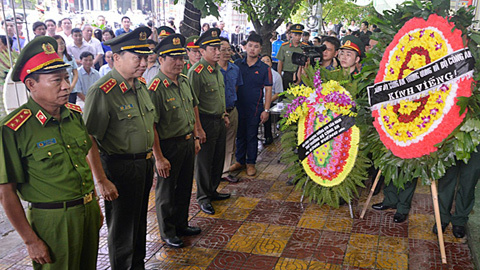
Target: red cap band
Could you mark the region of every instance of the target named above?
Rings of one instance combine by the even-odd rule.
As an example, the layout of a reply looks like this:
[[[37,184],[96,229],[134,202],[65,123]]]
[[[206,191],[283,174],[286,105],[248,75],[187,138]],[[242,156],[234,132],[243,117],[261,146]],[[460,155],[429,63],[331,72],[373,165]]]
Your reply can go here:
[[[43,52],[34,56],[27,61],[24,65],[20,73],[20,81],[24,81],[25,77],[32,73],[41,69],[55,62],[62,62],[64,61],[60,58],[56,52],[50,53]]]

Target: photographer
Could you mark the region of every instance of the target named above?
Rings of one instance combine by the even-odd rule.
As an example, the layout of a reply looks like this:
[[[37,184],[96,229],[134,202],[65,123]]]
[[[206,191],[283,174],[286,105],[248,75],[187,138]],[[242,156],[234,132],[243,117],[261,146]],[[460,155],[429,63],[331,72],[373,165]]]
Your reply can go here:
[[[323,52],[323,57],[321,65],[327,69],[328,70],[332,70],[338,67],[339,66],[339,62],[336,58],[338,54],[338,51],[340,47],[340,41],[335,37],[330,36],[326,36],[322,38],[321,44],[325,45],[326,48]]]
[[[295,24],[290,27],[290,29],[292,36],[291,40],[282,44],[280,48],[276,57],[279,61],[277,70],[281,75],[283,70],[282,81],[285,90],[289,88],[290,83],[295,83],[294,74],[297,72],[298,66],[292,62],[292,56],[294,52],[298,53],[303,54],[302,46],[308,46],[308,44],[301,42],[302,35],[304,28],[304,26],[300,24]]]

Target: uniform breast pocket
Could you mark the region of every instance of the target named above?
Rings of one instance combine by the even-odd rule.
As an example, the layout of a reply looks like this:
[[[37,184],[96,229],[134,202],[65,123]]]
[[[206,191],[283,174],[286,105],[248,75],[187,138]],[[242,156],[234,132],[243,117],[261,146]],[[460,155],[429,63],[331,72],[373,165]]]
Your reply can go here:
[[[172,98],[168,98],[162,103],[164,103],[164,107],[166,112],[165,115],[168,120],[169,123],[175,123],[180,120],[181,114],[181,110],[182,110],[180,101],[176,99]]]
[[[54,144],[49,146],[35,149],[32,154],[33,159],[41,166],[36,167],[38,168],[45,169],[51,169],[52,166],[56,166],[62,163],[63,162],[67,162],[67,160],[63,158],[63,154],[64,150],[61,146],[57,144]]]
[[[208,81],[204,83],[203,84],[203,90],[201,94],[204,97],[200,97],[198,98],[207,101],[215,102],[218,96],[218,92],[219,86],[217,82],[215,81]]]
[[[132,109],[128,110],[122,111],[117,112],[117,116],[120,123],[121,124],[129,131],[134,132],[136,131],[136,128],[135,121],[138,121],[138,118],[140,115],[139,111]]]
[[[77,137],[76,140],[77,145],[79,149],[81,152],[82,153],[86,155],[87,154],[89,149],[88,143],[89,137],[88,139],[84,137]]]

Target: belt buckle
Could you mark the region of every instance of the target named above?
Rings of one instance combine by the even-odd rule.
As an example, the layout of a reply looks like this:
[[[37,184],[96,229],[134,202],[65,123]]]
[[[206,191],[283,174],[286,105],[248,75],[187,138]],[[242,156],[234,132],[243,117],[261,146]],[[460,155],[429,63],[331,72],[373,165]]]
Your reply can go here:
[[[189,140],[192,136],[191,132],[190,134],[189,134],[185,136],[185,140]]]
[[[93,200],[93,192],[92,192],[88,194],[83,197],[83,204],[87,204]]]
[[[153,152],[148,152],[146,156],[146,159],[151,159],[153,155]]]

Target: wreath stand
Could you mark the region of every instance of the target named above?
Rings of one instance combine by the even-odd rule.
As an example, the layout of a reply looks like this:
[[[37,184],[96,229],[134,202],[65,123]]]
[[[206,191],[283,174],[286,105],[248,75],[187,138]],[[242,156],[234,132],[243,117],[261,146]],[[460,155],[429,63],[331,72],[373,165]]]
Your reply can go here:
[[[438,193],[436,185],[436,181],[432,179],[431,184],[431,190],[433,202],[434,210],[434,214],[436,223],[438,239],[441,253],[442,263],[447,264],[445,247],[444,243],[443,232],[441,226],[441,222],[439,206],[438,201]],[[378,183],[382,171],[379,170],[372,186],[368,197],[361,212],[360,219],[363,219],[375,189]]]

